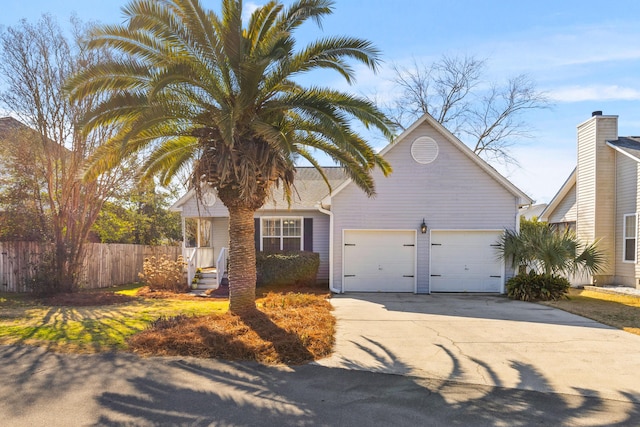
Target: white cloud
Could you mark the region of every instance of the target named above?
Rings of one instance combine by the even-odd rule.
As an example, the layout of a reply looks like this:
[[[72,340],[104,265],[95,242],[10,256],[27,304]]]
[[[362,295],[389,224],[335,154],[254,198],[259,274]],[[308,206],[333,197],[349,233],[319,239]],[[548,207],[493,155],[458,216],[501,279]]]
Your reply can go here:
[[[592,85],[586,86],[574,85],[551,89],[548,94],[553,101],[562,102],[603,101],[608,100],[622,100],[633,101],[640,100],[640,90],[632,88],[615,85]]]
[[[503,166],[496,167],[501,173],[538,203],[548,203],[558,191],[576,165],[575,145],[567,146],[551,147],[538,144],[524,147],[516,147],[512,153],[518,160],[521,166],[508,168]]]
[[[243,22],[247,23],[253,13],[254,12],[261,7],[263,6],[252,2],[248,2],[243,4],[243,14],[242,18]]]
[[[524,31],[518,34],[511,34],[502,40],[490,40],[482,42],[473,48],[478,55],[490,58],[487,64],[491,72],[497,75],[507,76],[525,72],[546,80],[575,79],[585,74],[599,73],[601,67],[618,62],[616,74],[633,67],[640,59],[640,34],[635,27],[635,23],[611,24],[572,26],[544,28],[538,27]]]

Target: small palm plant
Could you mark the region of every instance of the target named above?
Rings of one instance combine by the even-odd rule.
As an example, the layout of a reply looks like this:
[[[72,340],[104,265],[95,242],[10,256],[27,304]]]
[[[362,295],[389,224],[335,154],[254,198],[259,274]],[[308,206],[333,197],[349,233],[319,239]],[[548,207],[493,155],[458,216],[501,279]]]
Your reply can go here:
[[[528,284],[530,280],[522,280],[522,276],[536,277],[536,283],[549,284],[557,282],[556,278],[578,273],[590,275],[594,275],[601,271],[605,264],[605,255],[597,246],[597,241],[589,244],[582,243],[573,231],[558,232],[547,224],[542,222],[524,220],[521,225],[520,231],[507,230],[499,242],[499,248],[500,256],[507,261],[511,261],[512,268],[516,268],[520,277],[517,282],[521,284]],[[566,293],[568,282],[566,282],[567,286],[562,290],[562,294]],[[507,286],[509,294],[509,282]]]

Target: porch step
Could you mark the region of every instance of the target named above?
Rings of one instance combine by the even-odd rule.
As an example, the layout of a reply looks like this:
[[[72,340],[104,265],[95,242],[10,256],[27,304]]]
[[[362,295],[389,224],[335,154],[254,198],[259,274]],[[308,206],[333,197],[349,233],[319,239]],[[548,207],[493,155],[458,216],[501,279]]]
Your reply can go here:
[[[198,290],[218,289],[218,277],[217,272],[215,268],[211,268],[209,269],[204,269],[200,274],[201,277],[198,282]],[[226,273],[222,280],[225,281],[226,278]]]

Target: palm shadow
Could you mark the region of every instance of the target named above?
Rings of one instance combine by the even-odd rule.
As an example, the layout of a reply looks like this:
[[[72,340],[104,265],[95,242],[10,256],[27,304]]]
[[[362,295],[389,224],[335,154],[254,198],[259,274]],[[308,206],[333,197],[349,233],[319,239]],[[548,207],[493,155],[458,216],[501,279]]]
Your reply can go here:
[[[574,425],[578,424],[624,426],[637,425],[640,415],[637,397],[627,394],[629,402],[606,399],[593,390],[576,390],[579,395],[566,395],[500,387],[458,383],[454,381],[416,378],[408,376],[331,368],[314,365],[271,367],[250,363],[235,363],[201,359],[158,358],[142,359],[130,354],[58,355],[36,349],[0,346],[0,373],[2,377],[0,410],[7,425],[18,424],[30,413],[39,420],[53,420],[63,425],[65,418],[75,424],[104,426],[125,425],[356,425],[434,425],[483,426]],[[512,367],[523,377],[537,376],[540,382],[551,383],[530,365],[513,363]],[[391,351],[377,349],[381,360],[403,364]],[[83,393],[83,410],[77,410],[77,393]],[[56,411],[50,412],[50,402],[56,402]]]
[[[310,353],[298,335],[288,331],[275,324],[268,315],[256,309],[249,312],[243,313],[239,315],[243,322],[253,331],[265,341],[270,343],[277,354],[280,363],[295,364],[305,363],[314,360],[314,356]]]
[[[406,376],[327,368],[309,365],[286,369],[277,369],[258,365],[236,364],[222,369],[195,362],[175,361],[170,364],[183,380],[180,384],[169,384],[154,377],[134,378],[129,382],[136,392],[131,394],[106,392],[98,397],[99,405],[109,412],[100,417],[96,425],[116,425],[123,419],[148,422],[154,425],[317,425],[414,425],[511,426],[588,424],[619,426],[634,425],[640,417],[640,408],[629,402],[609,401],[594,393],[589,396],[560,395],[533,391],[420,379]],[[513,364],[522,376],[539,375],[532,366]],[[385,357],[394,357],[388,352]]]

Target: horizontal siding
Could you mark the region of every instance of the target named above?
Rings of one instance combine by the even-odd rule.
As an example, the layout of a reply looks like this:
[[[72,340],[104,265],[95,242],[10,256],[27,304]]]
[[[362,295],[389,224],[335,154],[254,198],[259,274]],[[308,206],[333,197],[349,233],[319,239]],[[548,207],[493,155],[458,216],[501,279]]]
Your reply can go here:
[[[596,120],[592,119],[578,128],[578,163],[576,173],[577,224],[576,228],[577,236],[584,241],[591,241],[595,240],[594,229],[595,205],[595,166],[596,154],[595,150],[596,136]]]
[[[513,195],[428,124],[424,124],[384,155],[393,168],[393,173],[385,179],[380,172],[375,172],[376,196],[370,199],[352,183],[332,199],[332,207],[335,217],[334,240],[334,287],[342,289],[342,229],[418,229],[424,217],[429,229],[494,229],[516,228],[517,200]],[[430,164],[417,164],[410,155],[411,143],[419,136],[429,136],[439,144],[439,156]],[[429,233],[425,234],[417,233],[417,256],[418,292],[428,292]]]
[[[225,247],[228,248],[229,246],[229,222],[228,218],[221,217],[219,218],[212,218],[212,242],[214,249],[214,261],[217,261],[221,248]]]
[[[615,274],[617,283],[629,285],[634,282],[636,264],[623,262],[623,242],[624,214],[637,213],[638,181],[638,163],[626,156],[621,154],[616,154],[616,201],[615,240],[614,248],[615,256]]]
[[[616,166],[615,151],[605,145],[607,140],[617,139],[617,116],[597,116],[592,118],[578,127],[578,160],[576,180],[577,184],[576,198],[577,208],[577,235],[583,242],[589,243],[599,239],[599,246],[608,258],[603,270],[597,278],[599,284],[604,285],[612,282],[615,274],[615,241],[614,237],[616,217],[615,195],[616,189]]]
[[[615,229],[616,217],[616,151],[606,145],[606,141],[617,139],[617,117],[602,117],[597,119],[597,124],[596,193],[595,216],[595,236],[599,241],[600,247],[609,254],[609,258],[614,257],[616,249]],[[602,275],[607,276],[615,276],[614,260],[610,259]],[[613,277],[600,278],[599,282],[604,284],[613,282]]]
[[[329,216],[313,210],[302,211],[283,208],[281,209],[262,209],[256,212],[256,217],[269,216],[301,216],[307,218],[313,218],[313,236],[314,252],[319,253],[321,261],[318,276],[318,281],[328,281],[329,275]],[[221,247],[228,247],[229,242],[228,225],[228,210],[218,198],[213,206],[207,208],[194,197],[184,202],[182,213],[183,217],[190,218],[213,218],[212,234],[215,260],[217,257]]]
[[[640,163],[636,163],[636,177],[635,188],[636,212],[640,214]],[[640,289],[640,262],[635,263],[635,274],[633,278],[633,283],[626,284]],[[638,249],[637,259],[640,260],[640,242],[637,242],[637,248]],[[620,157],[624,157],[621,154]]]
[[[575,222],[577,217],[576,196],[576,186],[574,185],[570,189],[549,218],[548,223]]]
[[[307,218],[313,218],[313,252],[320,254],[320,265],[317,278],[318,281],[328,282],[329,276],[329,216],[317,211],[292,211],[291,210],[261,210],[257,212],[256,217],[279,216],[297,216]]]

